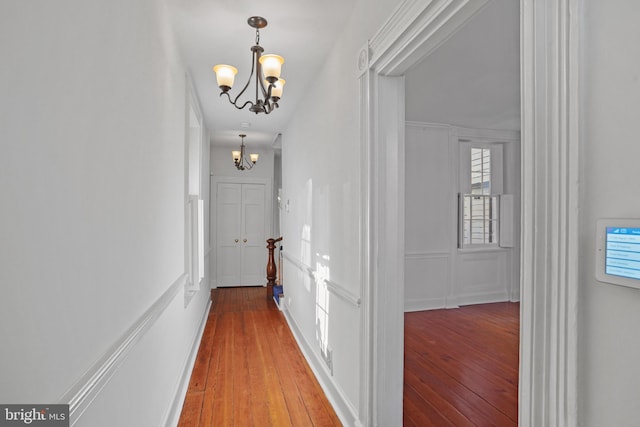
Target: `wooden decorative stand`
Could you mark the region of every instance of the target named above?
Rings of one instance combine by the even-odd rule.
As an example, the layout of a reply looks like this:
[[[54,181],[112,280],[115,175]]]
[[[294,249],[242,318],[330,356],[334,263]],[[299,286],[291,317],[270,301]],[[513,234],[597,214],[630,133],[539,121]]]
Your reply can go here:
[[[277,267],[275,261],[274,255],[274,251],[276,247],[276,243],[282,241],[282,236],[277,239],[267,239],[268,259],[266,270],[267,280],[267,299],[269,300],[273,299],[273,287],[276,283],[277,273]]]

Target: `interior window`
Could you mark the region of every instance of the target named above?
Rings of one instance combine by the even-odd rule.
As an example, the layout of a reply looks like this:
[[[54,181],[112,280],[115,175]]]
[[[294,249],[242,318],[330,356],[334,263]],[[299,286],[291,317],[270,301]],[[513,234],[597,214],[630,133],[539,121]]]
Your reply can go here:
[[[502,182],[502,168],[499,161],[501,157],[497,151],[502,147],[498,145],[490,146],[475,146],[471,144],[462,144],[463,151],[461,168],[466,168],[462,176],[466,179],[462,186],[462,191],[459,195],[459,213],[460,233],[459,244],[460,248],[475,246],[498,246],[499,242],[500,194],[495,181]]]

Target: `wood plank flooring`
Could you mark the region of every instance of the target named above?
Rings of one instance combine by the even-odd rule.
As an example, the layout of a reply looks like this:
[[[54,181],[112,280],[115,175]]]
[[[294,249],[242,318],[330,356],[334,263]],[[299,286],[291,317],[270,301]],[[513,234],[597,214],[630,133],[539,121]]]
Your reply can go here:
[[[266,287],[252,288],[221,288],[212,291],[212,305],[198,353],[179,423],[181,427],[204,426],[279,426],[341,426],[340,422],[296,344],[283,316],[266,297]]]
[[[282,315],[266,297],[266,288],[225,288],[212,291],[213,302],[196,361],[179,425],[184,427],[203,426],[341,426],[340,422],[303,357]],[[519,303],[497,303],[463,307],[459,309],[405,313],[404,426],[517,426]]]
[[[404,426],[517,426],[518,365],[519,329],[519,303],[496,303],[468,306],[457,309],[405,313]]]

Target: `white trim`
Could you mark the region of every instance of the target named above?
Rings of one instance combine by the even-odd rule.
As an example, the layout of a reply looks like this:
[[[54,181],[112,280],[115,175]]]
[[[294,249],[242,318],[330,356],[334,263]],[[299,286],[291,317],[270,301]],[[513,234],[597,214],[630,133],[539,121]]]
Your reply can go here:
[[[389,19],[370,41],[371,48],[370,67],[385,75],[402,75],[413,65],[418,63],[434,51],[454,34],[472,17],[488,4],[490,0],[404,0]]]
[[[435,259],[448,258],[451,256],[451,252],[432,251],[412,251],[410,252],[405,252],[405,260],[431,259]]]
[[[313,277],[315,272],[310,266],[308,266],[301,261],[295,257],[289,254],[289,252],[285,250],[282,250],[281,253],[284,259],[290,262],[296,266],[297,268]]]
[[[407,312],[411,312],[424,311],[438,309],[449,308],[446,306],[447,300],[444,296],[443,298],[433,298],[411,299],[405,300],[404,311]]]
[[[577,370],[578,238],[579,212],[578,208],[579,124],[579,27],[579,0],[521,0],[522,147],[522,180],[521,325],[519,423],[524,426],[543,425],[553,427],[577,425]]]
[[[91,403],[105,386],[125,360],[130,352],[136,344],[155,323],[178,293],[186,284],[188,276],[185,272],[177,279],[125,333],[119,340],[115,342],[107,352],[62,396],[58,399],[58,403],[69,404],[70,423],[73,427]]]
[[[522,146],[522,225],[521,281],[522,285],[519,419],[522,426],[575,426],[577,421],[576,391],[577,313],[579,100],[579,0],[521,0]],[[366,125],[368,146],[373,153],[362,173],[362,180],[370,183],[363,203],[371,208],[369,256],[365,264],[370,268],[370,294],[363,299],[363,310],[371,310],[372,334],[363,349],[373,351],[373,368],[368,371],[373,377],[370,398],[373,425],[399,425],[402,421],[396,387],[385,387],[393,381],[402,360],[395,356],[387,357],[385,350],[395,345],[391,332],[397,332],[402,323],[397,314],[395,305],[377,305],[393,277],[397,283],[403,272],[392,250],[384,247],[389,233],[386,228],[402,218],[402,208],[393,192],[398,190],[385,182],[390,174],[396,174],[399,164],[384,158],[397,143],[394,126],[404,125],[399,116],[403,107],[394,105],[386,76],[402,74],[445,41],[488,2],[468,0],[405,0],[370,42],[369,72],[361,75],[360,84],[367,87],[368,93],[361,93],[361,122]],[[393,394],[391,403],[382,402],[379,396]]]
[[[373,213],[372,232],[371,288],[370,301],[373,329],[372,339],[373,357],[372,364],[373,378],[371,390],[373,425],[378,426],[402,425],[402,418],[404,343],[404,234],[405,230],[404,157],[405,130],[404,115],[404,78],[373,74],[373,107],[365,114],[371,114],[370,122],[374,124],[371,137],[372,163],[372,190],[369,199]]]
[[[499,129],[473,128],[464,127],[440,123],[413,121],[405,121],[405,125],[409,127],[426,128],[424,127],[433,128],[447,129],[453,132],[456,140],[465,138],[478,139],[485,139],[494,142],[520,142],[521,135],[520,131]]]
[[[470,305],[475,304],[485,304],[499,302],[510,302],[509,296],[509,292],[505,289],[506,290],[484,293],[480,292],[465,294],[461,294],[457,295],[457,302],[458,306]]]
[[[366,302],[360,306],[360,319],[362,327],[360,337],[361,356],[359,394],[360,422],[365,426],[373,425],[373,388],[372,384],[374,375],[373,368],[374,349],[373,344],[373,308],[371,303],[372,287],[372,273],[374,253],[372,243],[374,239],[373,230],[373,214],[371,196],[373,192],[373,182],[372,171],[373,155],[370,142],[371,126],[369,115],[365,114],[371,101],[371,83],[369,67],[369,58],[370,50],[368,41],[360,51],[358,64],[359,68],[360,151],[360,170],[361,174],[360,185],[361,203],[359,219],[359,241],[360,289],[361,301]]]
[[[190,73],[186,72],[185,75],[186,88],[186,92],[188,97],[186,109],[187,109],[187,114],[189,114],[189,106],[194,107],[194,112],[196,115],[199,122],[200,126],[203,130],[202,140],[204,141],[204,132],[205,126],[203,122],[203,115],[200,100],[193,84],[193,80]],[[187,125],[189,122],[187,119]]]
[[[326,285],[329,292],[339,297],[345,301],[356,307],[360,307],[361,301],[360,297],[357,296],[352,293],[343,286],[331,280],[325,279],[324,282]]]
[[[342,285],[332,280],[326,279],[322,279],[330,293],[338,297],[356,307],[360,307],[361,302],[361,298],[350,291]],[[290,262],[300,270],[306,273],[316,281],[319,277],[316,270],[305,264],[300,260],[290,254],[286,251],[282,250],[283,259]],[[285,287],[287,286],[285,282]]]
[[[520,131],[491,129],[470,128],[454,126],[456,133],[458,139],[468,138],[476,140],[483,139],[488,140],[492,143],[501,142],[520,142],[521,135]]]
[[[207,306],[201,319],[199,327],[194,337],[191,350],[185,362],[181,377],[179,379],[172,405],[169,409],[163,425],[170,427],[178,425],[181,413],[183,407],[193,370],[208,318],[211,306],[211,301],[209,297]]]
[[[437,128],[446,130],[450,130],[452,127],[452,125],[446,124],[428,122],[410,121],[405,121],[405,125],[409,127],[424,128]]]
[[[342,424],[346,426],[360,426],[356,410],[339,386],[335,382],[331,380],[331,374],[328,370],[324,362],[306,339],[294,319],[285,308],[283,312],[292,333],[300,349],[331,404]]]

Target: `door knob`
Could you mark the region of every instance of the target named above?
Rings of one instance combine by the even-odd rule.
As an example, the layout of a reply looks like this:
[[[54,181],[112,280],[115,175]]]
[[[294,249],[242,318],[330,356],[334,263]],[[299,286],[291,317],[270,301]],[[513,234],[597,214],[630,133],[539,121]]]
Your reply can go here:
[[[243,238],[243,242],[246,243],[247,241],[246,237],[244,240]]]
[[[239,239],[235,239],[235,242],[238,243],[239,241]]]

